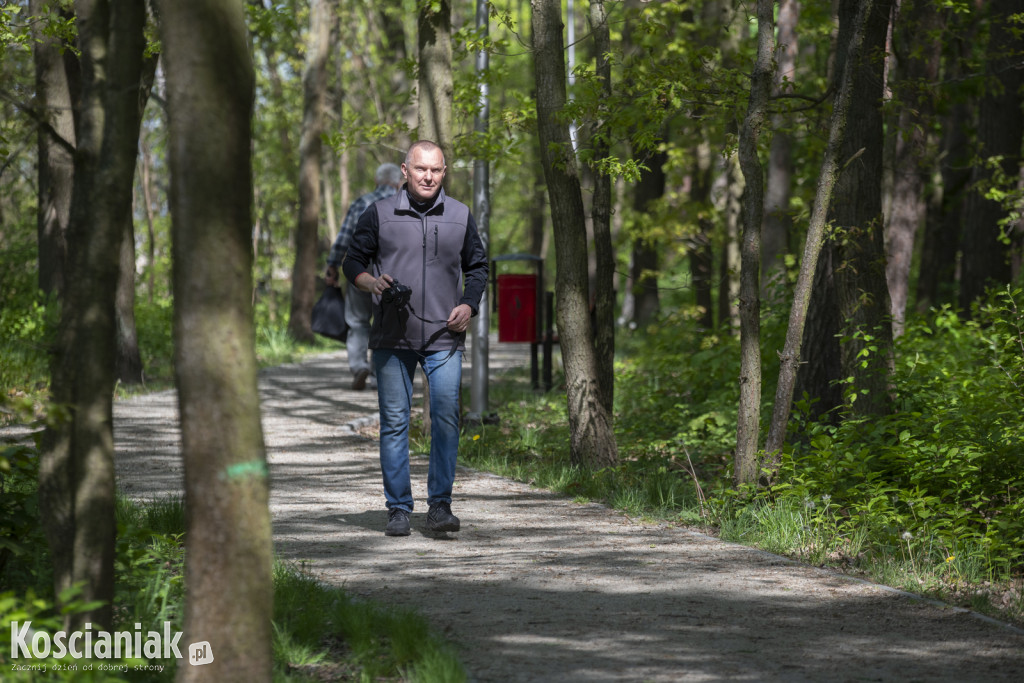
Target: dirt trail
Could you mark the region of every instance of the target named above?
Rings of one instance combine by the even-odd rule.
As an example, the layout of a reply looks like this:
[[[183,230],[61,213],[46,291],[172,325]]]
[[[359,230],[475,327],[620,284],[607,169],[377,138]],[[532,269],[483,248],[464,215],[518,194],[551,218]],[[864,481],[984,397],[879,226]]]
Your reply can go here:
[[[460,468],[453,507],[462,520],[462,531],[439,538],[424,533],[426,459],[413,459],[416,506],[411,537],[387,538],[375,439],[367,425],[375,425],[376,393],[346,391],[349,379],[343,351],[262,373],[261,392],[271,477],[275,544],[279,556],[300,561],[324,580],[357,595],[392,604],[415,607],[456,644],[473,682],[541,681],[1024,681],[1024,632],[969,613],[676,527],[637,522],[601,505],[582,504],[524,484]],[[174,394],[166,392],[117,403],[114,414],[119,481],[127,494],[150,498],[180,492],[181,470]],[[491,371],[526,360],[520,350],[492,346]]]

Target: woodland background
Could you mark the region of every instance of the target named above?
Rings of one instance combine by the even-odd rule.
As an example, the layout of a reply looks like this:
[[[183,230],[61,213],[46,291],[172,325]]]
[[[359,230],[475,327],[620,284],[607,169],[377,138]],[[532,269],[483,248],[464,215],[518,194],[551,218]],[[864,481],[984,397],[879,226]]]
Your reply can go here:
[[[722,531],[783,512],[796,515],[801,554],[852,565],[869,556],[896,558],[916,581],[927,566],[928,588],[955,594],[965,586],[1019,583],[1024,555],[1024,454],[1019,417],[1024,404],[1022,99],[1024,4],[1021,0],[869,0],[753,2],[402,2],[32,2],[0,5],[0,206],[2,378],[8,413],[46,415],[39,455],[5,455],[5,473],[38,466],[42,519],[54,556],[56,594],[83,583],[85,604],[108,599],[113,586],[114,502],[109,406],[115,387],[175,379],[182,396],[187,461],[213,468],[247,463],[262,450],[257,406],[239,398],[255,378],[254,340],[313,342],[309,318],[327,252],[350,200],[371,189],[377,164],[401,161],[411,140],[435,138],[447,151],[448,193],[473,205],[492,256],[519,252],[542,256],[554,289],[562,366],[556,403],[542,403],[560,443],[540,448],[534,435],[502,454],[504,463],[544,455],[580,474],[569,487],[610,498],[628,482],[656,498],[692,480]],[[248,528],[235,552],[220,552],[224,571],[236,571],[238,557],[270,556],[265,506],[265,481],[254,474],[230,498],[192,509],[187,551],[199,554],[220,524]],[[110,623],[109,604],[72,618]],[[269,564],[236,581],[267,584]],[[29,499],[6,497],[7,520]],[[234,608],[216,581],[203,590]],[[1009,590],[1001,607],[1020,606],[1020,593]],[[203,421],[204,411],[237,423]]]

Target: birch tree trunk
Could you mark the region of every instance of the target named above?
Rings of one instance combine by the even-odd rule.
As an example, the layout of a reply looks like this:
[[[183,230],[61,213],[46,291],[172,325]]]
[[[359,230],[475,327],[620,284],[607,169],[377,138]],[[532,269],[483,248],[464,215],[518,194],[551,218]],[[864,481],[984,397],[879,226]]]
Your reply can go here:
[[[184,453],[187,526],[185,642],[208,641],[215,661],[203,666],[178,666],[178,681],[271,681],[272,552],[266,459],[258,396],[252,308],[252,167],[251,150],[254,79],[241,0],[198,0],[186,4],[173,0],[160,3],[167,76],[175,305],[175,366]]]
[[[561,6],[559,0],[531,0],[537,101],[538,129],[542,163],[548,187],[556,250],[556,276],[557,322],[566,380],[570,436],[570,456],[573,464],[595,469],[614,465],[618,459],[611,418],[602,401],[597,376],[598,370],[589,312],[589,291],[586,232],[580,183],[564,110],[567,101],[563,49]]]

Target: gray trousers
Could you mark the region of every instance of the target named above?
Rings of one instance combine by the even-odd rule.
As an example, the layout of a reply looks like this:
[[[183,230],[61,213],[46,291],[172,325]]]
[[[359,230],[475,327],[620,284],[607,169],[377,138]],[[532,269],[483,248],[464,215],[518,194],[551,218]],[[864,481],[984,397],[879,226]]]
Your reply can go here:
[[[354,377],[361,370],[373,371],[368,352],[368,347],[372,306],[370,294],[350,285],[345,298],[345,319],[349,329],[346,342],[349,367]]]

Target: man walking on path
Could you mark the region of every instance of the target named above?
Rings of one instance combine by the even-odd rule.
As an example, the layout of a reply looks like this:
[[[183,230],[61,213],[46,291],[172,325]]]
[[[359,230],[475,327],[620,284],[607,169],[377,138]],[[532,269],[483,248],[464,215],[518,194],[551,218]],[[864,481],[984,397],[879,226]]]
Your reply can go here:
[[[442,184],[447,166],[441,148],[431,141],[414,142],[401,168],[406,181],[399,193],[376,202],[360,217],[342,265],[346,278],[357,288],[372,295],[373,317],[369,343],[377,376],[380,417],[380,460],[388,517],[386,536],[409,536],[413,502],[409,463],[409,425],[414,371],[418,363],[423,367],[430,393],[431,440],[427,487],[428,502],[427,529],[439,532],[458,532],[461,521],[450,511],[459,439],[459,400],[465,332],[478,307],[487,282],[488,260],[468,206],[445,195]]]
[[[350,205],[328,258],[325,282],[327,286],[339,287],[339,269],[358,221],[364,211],[377,201],[394,195],[403,182],[400,167],[392,163],[383,163],[377,169],[375,175],[375,189],[361,196]],[[363,391],[372,372],[368,351],[371,311],[370,294],[355,287],[350,287],[345,300],[345,318],[348,329],[346,344],[349,367],[353,377],[351,390]]]

